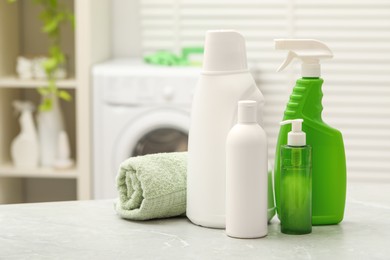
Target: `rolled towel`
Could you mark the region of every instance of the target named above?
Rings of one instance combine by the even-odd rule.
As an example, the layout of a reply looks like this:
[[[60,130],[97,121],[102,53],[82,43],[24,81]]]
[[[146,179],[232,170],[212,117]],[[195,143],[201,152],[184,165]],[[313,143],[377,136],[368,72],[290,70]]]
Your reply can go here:
[[[186,183],[187,155],[186,151],[178,153],[167,153],[153,154],[129,158],[120,165],[120,169],[117,178],[117,188],[119,192],[119,197],[115,205],[116,212],[123,218],[134,220],[144,220],[177,216],[185,213],[186,209]]]

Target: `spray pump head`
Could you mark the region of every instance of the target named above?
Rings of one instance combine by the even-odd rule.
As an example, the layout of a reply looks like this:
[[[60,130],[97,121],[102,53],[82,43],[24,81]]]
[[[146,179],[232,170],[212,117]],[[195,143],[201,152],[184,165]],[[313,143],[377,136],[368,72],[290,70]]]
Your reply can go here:
[[[295,119],[291,120],[287,120],[280,122],[280,125],[292,124],[292,132],[291,130],[288,134],[288,139],[287,144],[290,146],[305,146],[306,144],[306,136],[305,132],[302,131],[302,127],[303,119]]]
[[[302,74],[302,77],[320,77],[321,73],[320,60],[324,58],[332,58],[333,54],[331,50],[322,42],[317,40],[309,39],[275,39],[275,50],[289,50],[288,54],[284,62],[277,70],[280,71],[287,67],[294,58],[302,59],[302,66],[301,70]]]
[[[28,101],[15,100],[12,104],[17,113],[23,113],[24,111],[28,111],[33,112],[35,108],[34,104],[32,102]]]

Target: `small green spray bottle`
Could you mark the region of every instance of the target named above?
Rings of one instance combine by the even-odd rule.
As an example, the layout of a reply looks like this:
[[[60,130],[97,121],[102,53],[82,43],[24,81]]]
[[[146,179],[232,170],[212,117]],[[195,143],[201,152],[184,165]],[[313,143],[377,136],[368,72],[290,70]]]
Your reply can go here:
[[[288,138],[287,145],[282,145],[280,149],[280,171],[281,175],[280,184],[280,210],[281,232],[287,234],[307,234],[312,232],[312,189],[311,162],[311,147],[306,144],[306,134],[302,130],[302,125],[303,119],[295,119],[293,120],[287,120],[280,123],[281,125],[292,124],[292,131],[288,133]]]

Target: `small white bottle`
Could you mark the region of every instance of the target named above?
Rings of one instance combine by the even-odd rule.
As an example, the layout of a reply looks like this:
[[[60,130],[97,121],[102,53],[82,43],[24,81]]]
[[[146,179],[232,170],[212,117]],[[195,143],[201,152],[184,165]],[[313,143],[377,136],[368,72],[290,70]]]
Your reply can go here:
[[[12,142],[11,147],[11,155],[13,163],[16,168],[35,168],[38,166],[39,158],[39,148],[38,137],[33,118],[32,114],[34,109],[34,105],[28,101],[24,101],[26,102],[16,100],[13,103],[14,108],[21,113],[19,120],[21,131],[15,138]]]
[[[61,169],[66,169],[70,168],[74,165],[74,161],[71,157],[71,154],[69,140],[67,133],[63,129],[59,134],[58,139],[56,160],[54,162],[54,168]]]
[[[261,128],[257,122],[257,101],[246,100],[238,102],[238,122],[229,132],[226,143],[226,235],[238,238],[255,238],[267,236],[268,188],[267,171],[268,162],[267,143],[266,132]]]

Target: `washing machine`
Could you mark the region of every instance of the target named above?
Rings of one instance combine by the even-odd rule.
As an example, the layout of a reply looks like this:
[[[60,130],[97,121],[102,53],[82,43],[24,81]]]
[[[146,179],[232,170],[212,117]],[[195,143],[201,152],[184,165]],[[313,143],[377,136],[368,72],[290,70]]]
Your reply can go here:
[[[95,199],[108,199],[117,197],[115,178],[121,162],[130,157],[162,152],[187,151],[187,146],[191,104],[197,80],[200,73],[200,68],[182,67],[165,67],[145,64],[140,60],[123,60],[119,59],[106,62],[94,66],[92,71],[93,77],[93,177],[94,187],[93,191]]]

